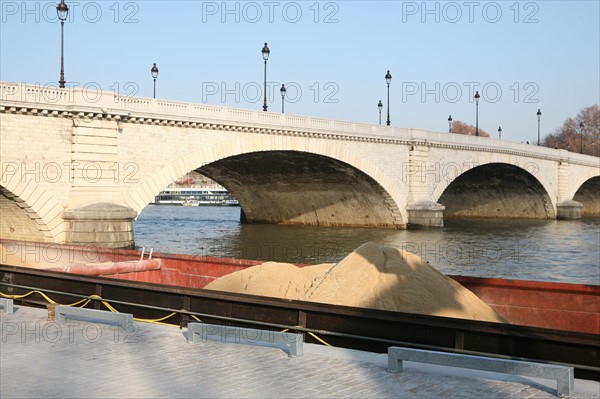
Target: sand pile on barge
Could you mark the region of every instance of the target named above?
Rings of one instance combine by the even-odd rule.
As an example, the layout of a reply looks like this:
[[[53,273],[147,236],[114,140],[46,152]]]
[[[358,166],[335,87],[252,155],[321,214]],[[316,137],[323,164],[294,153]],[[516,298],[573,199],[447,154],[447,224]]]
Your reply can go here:
[[[207,285],[207,289],[333,304],[469,319],[499,322],[506,321],[470,291],[424,262],[421,258],[409,252],[387,247],[381,247],[373,243],[366,243],[336,264],[324,264],[300,268],[290,264],[269,262],[224,276]]]

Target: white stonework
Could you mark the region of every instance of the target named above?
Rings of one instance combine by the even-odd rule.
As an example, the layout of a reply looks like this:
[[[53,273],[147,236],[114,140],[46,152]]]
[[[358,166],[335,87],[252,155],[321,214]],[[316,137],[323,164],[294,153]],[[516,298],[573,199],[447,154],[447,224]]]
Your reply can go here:
[[[486,138],[290,115],[135,97],[117,97],[111,92],[90,93],[77,89],[46,88],[33,85],[0,82],[0,144],[2,196],[0,202],[3,212],[24,212],[1,225],[0,237],[13,238],[37,225],[39,232],[35,240],[65,242],[73,226],[64,221],[63,214],[94,204],[105,203],[128,207],[138,214],[161,190],[186,173],[235,160],[241,166],[254,153],[266,164],[291,152],[306,155],[304,168],[309,168],[316,160],[342,177],[355,172],[362,183],[360,194],[342,191],[334,195],[319,194],[321,199],[313,216],[299,212],[280,222],[290,223],[359,224],[365,223],[360,217],[370,218],[373,224],[403,227],[410,223],[408,209],[415,204],[436,204],[458,176],[485,165],[513,165],[526,181],[538,182],[549,217],[556,217],[557,204],[572,199],[585,183],[600,176],[599,158],[564,151]],[[298,192],[310,190],[306,183],[297,182],[303,178],[302,170],[292,170]],[[275,192],[283,181],[263,187],[269,199],[282,198]],[[280,170],[254,171],[255,184],[263,184],[260,175],[264,172],[279,176]],[[247,202],[258,198],[255,192],[239,192]],[[324,187],[313,187],[320,192],[326,191],[326,176],[321,176]],[[360,214],[356,221],[348,220],[347,214]],[[372,203],[363,209],[358,209],[360,201]],[[341,207],[333,201],[347,201]],[[377,197],[384,205],[373,203]],[[230,176],[239,171],[229,169]]]

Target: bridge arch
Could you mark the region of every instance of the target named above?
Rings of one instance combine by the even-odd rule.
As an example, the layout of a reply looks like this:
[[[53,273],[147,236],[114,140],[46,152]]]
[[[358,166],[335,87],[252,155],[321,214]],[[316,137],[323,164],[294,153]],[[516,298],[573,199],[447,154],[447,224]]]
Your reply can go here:
[[[445,206],[444,218],[461,217],[533,218],[540,219],[554,219],[556,215],[556,205],[549,194],[548,188],[538,176],[534,175],[536,169],[533,164],[529,169],[508,163],[500,162],[492,162],[472,167],[463,172],[447,183],[442,193],[436,198],[438,202]]]
[[[582,179],[574,185],[576,191],[573,196],[573,200],[583,204],[582,212],[583,215],[600,215],[600,175],[595,175],[584,180]]]
[[[0,226],[0,237],[6,239],[23,240],[41,242],[57,242],[58,238],[53,235],[49,227],[48,219],[54,219],[47,215],[40,216],[40,207],[47,204],[37,201],[31,206],[27,200],[11,191],[4,186],[0,186]],[[53,201],[49,198],[48,201]]]
[[[370,226],[404,228],[407,222],[406,205],[406,195],[401,195],[401,190],[379,167],[339,145],[328,142],[300,137],[268,136],[256,136],[198,148],[180,159],[174,161],[157,172],[134,191],[127,201],[127,205],[139,213],[160,191],[185,173],[197,170],[220,183],[230,191],[239,201],[247,221],[252,222],[338,226]]]

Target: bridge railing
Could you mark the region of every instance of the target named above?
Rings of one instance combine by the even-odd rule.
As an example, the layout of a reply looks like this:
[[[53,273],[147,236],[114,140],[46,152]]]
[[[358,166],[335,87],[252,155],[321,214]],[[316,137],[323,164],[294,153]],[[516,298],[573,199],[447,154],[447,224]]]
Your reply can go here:
[[[78,112],[161,119],[169,119],[215,123],[281,130],[294,130],[317,133],[327,135],[375,138],[389,141],[420,144],[427,143],[438,146],[458,147],[480,151],[507,151],[539,158],[566,159],[579,163],[597,165],[597,158],[562,150],[488,138],[428,131],[420,129],[393,127],[304,116],[250,110],[139,97],[120,96],[113,92],[99,90],[95,87],[71,88],[61,89],[55,86],[20,83],[0,82],[0,101],[6,106],[37,108],[73,112]]]
[[[113,115],[135,115],[142,114],[146,117],[163,118],[167,119],[175,117],[194,118],[230,123],[239,123],[256,126],[287,128],[297,128],[308,130],[329,131],[339,133],[383,136],[388,137],[397,137],[399,133],[407,133],[408,129],[393,127],[385,127],[367,124],[286,114],[274,113],[207,105],[138,97],[117,96],[114,92],[96,90],[98,88],[69,88],[61,89],[55,86],[45,86],[33,84],[0,82],[0,100],[4,102],[20,103],[43,108],[56,108],[60,110],[82,110],[86,112],[106,113]]]

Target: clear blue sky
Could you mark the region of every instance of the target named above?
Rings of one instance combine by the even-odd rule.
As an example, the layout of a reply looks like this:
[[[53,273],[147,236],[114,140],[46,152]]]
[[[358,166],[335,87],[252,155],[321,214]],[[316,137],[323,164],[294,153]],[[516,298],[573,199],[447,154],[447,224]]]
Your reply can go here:
[[[474,89],[480,92],[479,127],[496,136],[499,124],[503,130],[503,139],[516,141],[537,140],[537,108],[542,110],[542,136],[557,129],[567,117],[574,117],[581,109],[600,102],[600,1],[460,1],[454,2],[414,1],[258,1],[254,2],[190,1],[66,1],[71,9],[65,27],[65,77],[70,84],[97,85],[107,90],[134,88],[139,96],[152,96],[151,65],[158,63],[157,96],[167,99],[262,110],[263,60],[260,52],[266,40],[272,52],[268,61],[269,112],[281,112],[280,83],[288,85],[287,113],[378,124],[377,101],[386,102],[385,72],[389,69],[393,77],[390,89],[391,125],[447,131],[447,116],[475,125]],[[60,27],[55,10],[56,1],[1,1],[0,80],[46,84],[58,81],[60,62]]]

